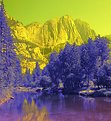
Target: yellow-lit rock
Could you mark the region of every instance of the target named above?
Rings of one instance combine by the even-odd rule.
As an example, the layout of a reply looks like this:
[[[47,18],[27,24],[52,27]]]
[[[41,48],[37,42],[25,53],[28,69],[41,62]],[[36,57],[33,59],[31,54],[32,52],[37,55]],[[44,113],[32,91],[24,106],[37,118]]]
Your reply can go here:
[[[46,65],[48,63],[48,59],[51,52],[55,51],[59,52],[62,47],[63,49],[67,42],[71,44],[81,45],[82,44],[87,41],[88,37],[90,37],[94,38],[96,35],[94,31],[95,30],[92,30],[88,24],[82,21],[78,20],[75,20],[74,22],[73,18],[67,15],[60,18],[56,18],[51,20],[46,21],[44,24],[40,24],[36,22],[33,23],[26,26],[25,27],[22,23],[15,20],[7,15],[7,20],[12,32],[12,35],[14,39],[14,43],[16,47],[16,49],[15,50],[21,63],[22,68],[22,72],[25,73],[27,67],[32,72],[35,67],[35,63],[38,62],[40,66],[41,69],[43,69]]]

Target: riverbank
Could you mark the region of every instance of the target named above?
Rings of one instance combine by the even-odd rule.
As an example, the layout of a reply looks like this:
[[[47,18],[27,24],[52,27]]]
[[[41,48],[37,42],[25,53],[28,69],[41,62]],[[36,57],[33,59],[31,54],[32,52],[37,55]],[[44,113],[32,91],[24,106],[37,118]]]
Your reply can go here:
[[[14,98],[11,94],[7,94],[7,95],[1,97],[0,100],[0,106],[5,103],[9,100]]]
[[[14,99],[13,94],[13,88],[12,87],[8,88],[9,87],[3,87],[5,88],[1,90],[0,95],[0,106],[5,103],[11,99]]]
[[[81,89],[71,90],[67,90],[63,88],[60,89],[56,90],[58,89],[54,90],[50,89],[51,90],[47,90],[49,89],[41,91],[43,92],[43,94],[53,95],[54,94],[62,93],[64,95],[79,95],[87,97],[111,97],[111,88],[108,89],[104,88],[99,89],[97,88],[93,88]]]
[[[42,91],[42,88],[36,87],[38,88],[25,87],[19,87],[15,88],[15,91],[18,92],[37,92]]]
[[[92,89],[83,90],[79,91],[79,95],[83,96],[94,97],[111,97],[111,89],[101,88],[103,89],[91,90]]]
[[[69,90],[67,90],[63,88],[47,88],[45,89],[37,87],[38,88],[24,87],[17,87],[16,89],[15,87],[15,92],[31,92],[36,93],[41,92],[42,95],[50,95],[62,93],[64,95],[79,95],[89,97],[111,97],[111,88],[108,89],[104,88],[99,89],[95,88],[91,89],[92,88],[83,89]]]

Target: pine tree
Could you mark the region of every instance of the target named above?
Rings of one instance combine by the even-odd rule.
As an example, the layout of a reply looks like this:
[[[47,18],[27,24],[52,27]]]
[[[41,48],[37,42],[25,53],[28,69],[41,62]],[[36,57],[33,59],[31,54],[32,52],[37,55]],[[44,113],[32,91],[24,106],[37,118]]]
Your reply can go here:
[[[32,82],[32,78],[30,72],[30,70],[28,69],[26,69],[26,73],[25,73],[23,82],[23,86],[28,87],[30,87]]]
[[[0,76],[1,74],[0,79],[0,85],[1,83],[0,87],[9,86],[9,85],[12,86],[14,85],[15,81],[20,81],[20,79],[19,79],[21,75],[21,70],[19,62],[19,60],[17,59],[15,51],[14,52],[15,46],[13,44],[13,40],[11,34],[10,29],[7,24],[6,15],[4,8],[4,6],[3,2],[4,1],[0,2]]]
[[[41,71],[39,66],[37,62],[36,65],[36,66],[33,72],[32,76],[32,80],[33,86],[36,86],[34,87],[39,86],[40,81]]]

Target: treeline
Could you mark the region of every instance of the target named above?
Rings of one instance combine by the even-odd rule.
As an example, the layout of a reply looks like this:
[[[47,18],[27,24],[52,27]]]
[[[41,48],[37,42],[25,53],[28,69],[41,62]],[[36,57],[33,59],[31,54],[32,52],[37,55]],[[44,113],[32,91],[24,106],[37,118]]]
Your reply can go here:
[[[92,39],[89,39],[87,44],[84,44],[80,46],[72,45],[71,45],[67,43],[64,49],[59,52],[61,53],[57,54],[58,53],[54,52],[50,55],[50,59],[49,62],[46,67],[42,70],[41,71],[37,63],[36,66],[36,67],[31,76],[29,71],[28,70],[25,76],[24,86],[29,86],[34,87],[38,86],[46,88],[51,87],[59,87],[59,85],[61,82],[64,86],[65,90],[74,90],[81,88],[85,86],[87,87],[91,86],[90,85],[91,80],[95,86],[98,86],[98,88],[103,88],[103,87],[107,88],[111,87],[111,74],[110,51],[108,47],[108,44],[107,39],[98,37],[93,41]]]

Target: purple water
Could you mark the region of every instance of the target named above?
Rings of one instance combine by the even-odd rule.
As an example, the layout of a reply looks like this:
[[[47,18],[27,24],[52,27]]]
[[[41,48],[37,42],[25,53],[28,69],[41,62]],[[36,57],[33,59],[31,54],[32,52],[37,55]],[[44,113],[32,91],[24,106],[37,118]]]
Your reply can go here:
[[[15,97],[14,100],[10,100],[6,103],[1,106],[0,107],[0,121],[17,121],[20,116],[22,116],[22,108],[23,102],[25,98],[31,103],[31,101],[33,98],[36,104],[40,109],[45,106],[47,109],[50,115],[50,118],[54,119],[52,120],[55,121],[111,121],[111,98],[88,98],[77,96],[63,96],[62,94],[58,95],[50,96],[42,96],[38,97],[38,95],[33,93],[21,93],[17,94],[14,94]]]

